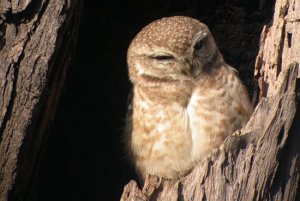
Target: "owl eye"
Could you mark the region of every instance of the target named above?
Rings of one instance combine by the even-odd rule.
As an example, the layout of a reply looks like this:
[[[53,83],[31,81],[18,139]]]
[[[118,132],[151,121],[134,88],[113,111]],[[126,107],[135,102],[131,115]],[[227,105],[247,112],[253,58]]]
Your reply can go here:
[[[203,47],[203,41],[201,40],[197,42],[194,47],[195,50],[201,50]]]
[[[156,55],[151,58],[158,60],[159,61],[169,61],[174,59],[175,58],[171,55]]]

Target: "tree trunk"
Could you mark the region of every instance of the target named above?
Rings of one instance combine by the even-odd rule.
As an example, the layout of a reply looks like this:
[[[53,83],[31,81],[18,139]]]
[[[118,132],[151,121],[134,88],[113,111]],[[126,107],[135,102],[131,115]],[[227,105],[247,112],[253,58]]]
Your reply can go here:
[[[227,138],[222,146],[213,152],[210,156],[196,166],[194,170],[184,178],[178,181],[162,179],[152,176],[148,176],[142,189],[139,188],[136,182],[132,181],[125,186],[121,200],[208,200],[221,201],[226,200],[230,201],[235,200],[300,200],[299,180],[300,168],[300,140],[299,136],[300,124],[300,112],[296,102],[299,97],[299,86],[295,83],[299,77],[300,47],[300,2],[296,0],[276,0],[275,9],[272,24],[265,26],[261,35],[260,48],[255,67],[255,74],[259,84],[259,102],[248,124],[240,131]]]
[[[46,130],[53,117],[64,80],[67,68],[70,64],[72,54],[74,50],[80,14],[81,0],[74,1],[68,0],[57,1],[43,0],[39,1],[27,0],[14,1],[6,0],[1,0],[0,3],[0,201],[14,200],[35,200],[34,186],[34,182],[39,164],[39,157],[46,139]]]

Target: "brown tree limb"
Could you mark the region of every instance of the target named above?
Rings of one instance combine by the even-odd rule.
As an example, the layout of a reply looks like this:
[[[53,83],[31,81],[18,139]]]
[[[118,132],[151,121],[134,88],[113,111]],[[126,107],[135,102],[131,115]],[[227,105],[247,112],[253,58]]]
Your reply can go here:
[[[300,48],[299,44],[300,40],[300,5],[299,1],[295,0],[277,0],[275,6],[275,10],[273,20],[271,26],[266,25],[263,30],[261,35],[260,48],[256,61],[254,74],[258,81],[260,90],[260,98],[274,95],[276,92],[276,83],[280,76],[280,72],[285,70],[289,65],[291,63],[295,61],[299,62],[300,60],[299,56]]]
[[[0,122],[0,201],[13,200],[34,200],[33,185],[39,162],[39,155],[42,150],[42,146],[47,137],[45,131],[53,117],[54,113],[64,80],[67,68],[70,64],[72,54],[74,52],[80,13],[81,0],[75,1],[66,0],[60,1],[51,1],[47,0],[37,1],[28,0],[12,1],[5,1],[0,1]]]

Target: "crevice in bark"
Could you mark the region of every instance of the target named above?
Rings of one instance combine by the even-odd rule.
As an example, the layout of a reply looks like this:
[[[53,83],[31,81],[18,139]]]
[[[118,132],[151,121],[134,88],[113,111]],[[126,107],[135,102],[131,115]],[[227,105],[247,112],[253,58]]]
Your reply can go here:
[[[8,104],[5,109],[6,109],[5,113],[3,117],[3,119],[0,125],[0,141],[2,141],[2,136],[6,127],[7,123],[10,118],[12,114],[11,112],[13,107],[13,105],[16,95],[16,86],[19,72],[17,66],[16,68],[14,64],[9,64],[9,66],[8,70],[9,72],[11,68],[13,72],[11,73],[14,75],[12,79],[12,88],[9,95],[9,99]],[[19,62],[15,64],[18,65]],[[8,144],[7,149],[9,146]]]
[[[23,1],[15,7],[15,11],[9,9],[4,12],[6,16],[1,22],[6,31],[4,37],[6,41],[0,53],[0,79],[0,93],[3,98],[0,102],[0,201],[17,200],[37,200],[36,183],[36,176],[39,168],[39,164],[42,156],[41,151],[46,140],[47,130],[52,120],[65,78],[67,68],[70,64],[71,58],[74,52],[81,7],[80,8],[81,0],[66,3],[59,1],[41,1],[38,5],[32,1]]]
[[[43,8],[45,8],[43,4],[45,4],[45,1],[36,1],[32,0],[33,1],[28,1],[29,3],[25,8],[19,11],[15,12],[12,10],[11,9],[5,13],[6,18],[6,22],[10,24],[14,24],[17,26],[21,23],[27,21],[31,21],[37,13],[38,13],[42,14],[39,16],[42,16],[43,12]],[[47,3],[48,1],[48,0],[46,1]]]

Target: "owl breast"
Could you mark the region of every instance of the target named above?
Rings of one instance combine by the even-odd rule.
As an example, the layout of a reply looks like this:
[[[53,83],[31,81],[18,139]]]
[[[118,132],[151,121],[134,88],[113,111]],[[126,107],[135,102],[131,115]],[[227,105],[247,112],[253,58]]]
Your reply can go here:
[[[219,69],[218,74],[205,79],[199,79],[196,83],[189,97],[189,101],[187,105],[183,105],[175,99],[167,104],[162,104],[148,97],[136,88],[135,93],[135,99],[133,103],[131,146],[135,160],[135,164],[144,179],[147,174],[170,178],[178,178],[184,175],[215,148],[218,148],[227,136],[233,133],[236,129],[240,129],[247,121],[252,112],[252,106],[248,99],[245,87],[243,86],[233,70],[227,67],[223,69]]]
[[[132,138],[131,143],[135,164],[139,173],[140,173],[142,178],[145,178],[146,174],[150,174],[168,178],[178,178],[179,174],[190,169],[191,152],[192,140],[188,114],[186,109],[176,102],[171,103],[167,105],[156,103],[148,100],[143,100],[139,93],[136,91],[133,109],[132,120]]]

